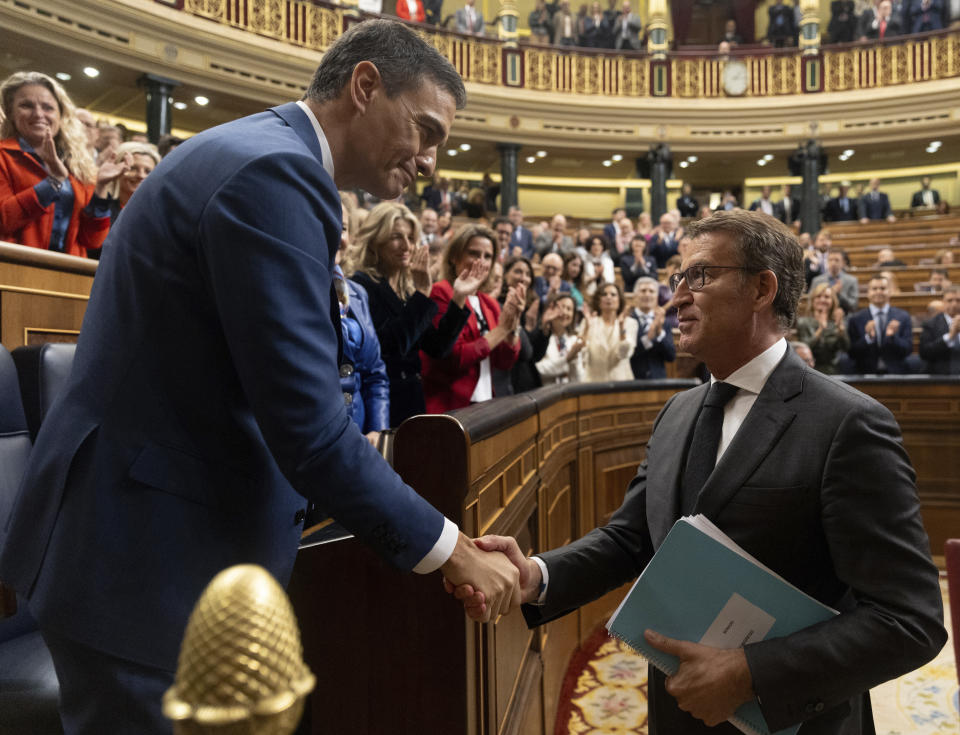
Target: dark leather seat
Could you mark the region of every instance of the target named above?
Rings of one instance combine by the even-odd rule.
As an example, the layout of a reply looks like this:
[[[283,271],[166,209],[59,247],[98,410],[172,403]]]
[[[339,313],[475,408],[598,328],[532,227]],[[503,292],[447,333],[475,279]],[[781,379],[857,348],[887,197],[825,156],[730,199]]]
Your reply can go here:
[[[31,441],[35,440],[43,419],[47,414],[56,395],[65,384],[70,373],[75,351],[75,344],[49,344],[20,347],[14,350],[12,354],[19,376],[20,391]]]
[[[44,735],[62,732],[57,706],[59,687],[52,660],[34,621],[24,603],[17,599],[16,613],[0,621],[0,735]],[[32,440],[22,402],[17,369],[13,357],[0,345],[0,535],[13,504],[32,446]]]

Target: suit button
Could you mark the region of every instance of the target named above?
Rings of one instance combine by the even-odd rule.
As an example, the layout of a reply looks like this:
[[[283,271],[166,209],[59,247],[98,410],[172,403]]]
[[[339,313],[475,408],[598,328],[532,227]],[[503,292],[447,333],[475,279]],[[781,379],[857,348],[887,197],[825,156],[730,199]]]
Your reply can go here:
[[[340,377],[345,378],[349,377],[354,374],[354,366],[349,363],[345,363],[339,367],[339,371]]]
[[[817,702],[814,708],[817,713],[822,712],[824,708],[824,703],[822,702]]]
[[[305,511],[301,509],[301,510],[296,511],[294,518],[295,525],[298,525],[304,521],[305,515]]]

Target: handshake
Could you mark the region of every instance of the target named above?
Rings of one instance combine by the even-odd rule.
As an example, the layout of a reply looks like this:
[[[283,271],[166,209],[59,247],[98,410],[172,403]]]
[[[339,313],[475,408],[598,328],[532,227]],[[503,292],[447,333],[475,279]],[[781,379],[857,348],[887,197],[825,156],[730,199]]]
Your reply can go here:
[[[462,603],[468,616],[477,621],[488,622],[508,613],[520,605],[537,599],[542,578],[540,567],[536,562],[524,556],[514,538],[502,536],[485,536],[472,541],[461,532],[454,551],[442,568],[444,589]]]

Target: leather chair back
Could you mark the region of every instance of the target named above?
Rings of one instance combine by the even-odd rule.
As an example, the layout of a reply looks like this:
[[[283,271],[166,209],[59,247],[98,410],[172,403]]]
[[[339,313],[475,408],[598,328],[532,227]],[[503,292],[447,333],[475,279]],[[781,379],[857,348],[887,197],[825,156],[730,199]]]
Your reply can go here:
[[[14,350],[12,354],[19,374],[20,389],[31,440],[35,440],[43,419],[47,415],[55,397],[65,384],[71,370],[76,346],[72,344],[49,343],[40,345],[21,347]]]

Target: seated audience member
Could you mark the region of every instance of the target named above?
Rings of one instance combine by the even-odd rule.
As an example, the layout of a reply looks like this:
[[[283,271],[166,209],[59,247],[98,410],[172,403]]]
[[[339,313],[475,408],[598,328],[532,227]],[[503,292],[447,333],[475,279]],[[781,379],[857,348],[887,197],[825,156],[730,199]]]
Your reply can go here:
[[[831,0],[831,15],[827,31],[831,43],[848,43],[854,40],[857,27],[857,19],[853,0]]]
[[[624,290],[628,292],[633,292],[635,284],[639,278],[646,276],[657,278],[657,268],[655,258],[647,254],[647,241],[641,236],[636,234],[631,242],[631,252],[622,256],[620,264],[620,269],[623,282]]]
[[[825,374],[835,374],[841,355],[850,349],[850,340],[845,324],[846,320],[835,293],[827,283],[819,283],[812,291],[808,297],[805,314],[798,319],[796,325],[797,339],[809,346],[813,354],[816,369]]]
[[[696,217],[699,207],[698,201],[692,196],[692,187],[688,182],[684,182],[681,194],[676,200],[676,207],[680,212],[681,216],[687,218],[692,218]]]
[[[768,21],[767,40],[774,46],[778,48],[794,44],[797,33],[795,14],[793,8],[785,4],[783,0],[776,0],[768,9]]]
[[[707,205],[703,205],[699,208],[696,219],[707,219],[713,214],[713,210]]]
[[[729,211],[739,207],[738,201],[730,190],[725,190],[722,195],[719,205],[717,206],[716,211]]]
[[[861,224],[873,221],[885,220],[893,223],[896,219],[892,212],[888,196],[886,193],[879,191],[880,178],[874,178],[870,180],[870,190],[859,198],[859,212]]]
[[[875,8],[871,7],[867,8],[861,15],[858,22],[858,40],[862,41],[875,40],[884,40],[902,34],[901,20],[892,14],[892,3],[888,0],[881,0]]]
[[[589,228],[585,226],[581,226],[577,231],[574,237],[574,241],[575,249],[580,251],[584,254],[589,250],[589,241],[593,234]]]
[[[635,234],[639,234],[649,241],[649,239],[654,229],[654,227],[651,216],[649,212],[641,212],[638,217],[635,230]]]
[[[749,208],[750,211],[760,211],[770,216],[775,216],[776,212],[776,206],[769,197],[771,197],[772,187],[768,186],[764,186],[761,192],[761,196],[752,203]]]
[[[612,220],[603,227],[603,234],[609,243],[615,243],[616,238],[620,231],[622,220],[627,219],[626,210],[622,207],[616,207],[612,213]]]
[[[780,201],[776,205],[774,215],[782,222],[788,226],[799,228],[800,224],[801,210],[801,202],[799,198],[792,196],[792,189],[790,185],[784,185],[782,189],[782,196]]]
[[[717,43],[726,42],[732,47],[743,43],[743,40],[737,29],[736,20],[731,18],[726,20],[724,28],[724,33]]]
[[[485,27],[485,21],[480,10],[475,7],[475,0],[465,0],[465,6],[456,10],[454,14],[455,18],[455,30],[460,33],[476,35],[483,35]]]
[[[571,292],[571,284],[563,279],[564,264],[563,257],[556,253],[550,253],[541,260],[541,274],[534,279],[533,287],[540,300],[541,311],[545,306],[549,295],[556,292]]]
[[[905,0],[904,4],[909,12],[905,12],[902,26],[905,33],[917,33],[940,30],[943,28],[943,0]]]
[[[115,152],[116,160],[124,165],[125,169],[124,173],[114,181],[108,192],[110,203],[110,219],[112,225],[135,191],[159,163],[161,158],[156,148],[148,143],[128,142],[120,145]]]
[[[580,382],[583,374],[583,355],[584,341],[575,331],[576,306],[570,294],[558,293],[551,296],[543,316],[543,329],[548,335],[547,347],[544,356],[535,364],[543,385],[574,382]]]
[[[851,221],[858,219],[858,202],[856,197],[849,197],[850,181],[843,181],[839,186],[838,196],[828,200],[824,208],[824,221]]]
[[[591,299],[597,287],[605,283],[613,283],[615,279],[615,266],[608,250],[608,243],[602,235],[591,235],[588,242],[588,247],[584,264],[585,280],[591,285],[584,294]]]
[[[901,292],[895,272],[890,270],[884,270],[878,272],[877,276],[887,279],[890,295],[896,295],[901,293]]]
[[[575,246],[572,238],[566,234],[566,219],[564,215],[558,213],[553,216],[549,225],[549,229],[544,230],[534,241],[536,251],[541,259],[548,253],[558,253],[563,254],[573,251]]]
[[[395,8],[397,17],[405,20],[423,23],[426,18],[425,11],[421,0],[397,0]]]
[[[936,251],[934,258],[934,262],[936,265],[947,266],[954,264],[954,255],[952,249],[947,248]],[[957,238],[951,238],[951,245],[952,243]]]
[[[831,232],[823,227],[816,235],[811,245],[804,250],[804,269],[806,284],[808,290],[814,278],[825,273],[827,268],[827,254],[832,246]]]
[[[547,335],[541,330],[539,322],[540,312],[540,301],[531,287],[533,279],[533,267],[529,260],[521,256],[508,260],[504,265],[504,277],[501,289],[497,298],[502,310],[510,291],[521,284],[526,291],[524,310],[520,316],[520,350],[516,361],[509,371],[509,386],[503,378],[505,371],[494,369],[494,387],[495,395],[515,394],[531,390],[541,386],[540,377],[535,365],[544,355],[547,347]]]
[[[610,247],[611,254],[612,255],[615,265],[624,254],[630,252],[631,242],[636,233],[632,220],[626,216],[621,222],[620,229]]]
[[[99,129],[97,145],[98,159],[107,152],[118,147],[121,143],[125,142],[122,130],[120,126],[111,125],[101,121],[98,125]]]
[[[378,337],[390,384],[390,427],[395,428],[407,418],[427,411],[422,386],[420,350],[440,358],[449,353],[470,316],[465,300],[475,293],[485,279],[472,276],[456,280],[451,304],[434,326],[438,308],[429,295],[433,283],[429,268],[429,249],[419,243],[419,223],[409,209],[399,204],[385,202],[374,207],[358,231],[356,239],[349,251],[345,269],[350,277],[364,287],[368,294],[371,316]]]
[[[342,205],[343,227],[340,249],[336,252],[333,284],[339,302],[343,357],[340,367],[340,381],[348,414],[375,447],[378,443],[380,432],[390,428],[389,383],[386,367],[381,356],[379,340],[371,317],[368,296],[365,289],[357,282],[345,279],[340,263],[351,242],[351,219],[347,206]]]
[[[659,227],[653,230],[650,238],[647,252],[655,259],[658,268],[663,268],[670,257],[677,254],[677,249],[680,236],[678,229],[678,223],[672,214],[666,213],[661,216]]]
[[[848,314],[856,309],[859,296],[859,285],[855,277],[844,272],[845,252],[838,248],[833,248],[828,251],[826,271],[812,279],[811,286],[811,291],[824,282],[834,291],[841,307]]]
[[[802,360],[811,368],[815,368],[815,362],[813,354],[810,348],[806,343],[799,341],[790,341],[790,346],[798,356]]]
[[[933,299],[927,303],[925,310],[927,320],[945,311],[945,305],[942,299]]]
[[[528,24],[530,31],[530,40],[537,43],[546,44],[550,44],[550,34],[552,27],[552,23],[550,13],[547,9],[545,0],[537,0],[534,10],[531,11],[528,17]]]
[[[439,358],[422,351],[423,387],[427,411],[431,413],[442,413],[494,398],[492,369],[509,370],[516,361],[520,350],[519,319],[525,308],[526,289],[520,284],[509,290],[502,311],[497,301],[482,291],[493,263],[496,235],[490,229],[479,225],[466,225],[457,232],[444,252],[443,279],[432,285],[431,298],[438,307],[433,326],[438,326],[455,296],[455,282],[467,278],[480,280],[480,291],[467,298],[469,317],[448,355]]]
[[[934,209],[940,204],[940,195],[938,191],[931,188],[931,176],[924,176],[921,180],[921,189],[913,194],[911,200],[911,208]]]
[[[183,143],[186,139],[170,134],[162,135],[157,144],[157,150],[161,159],[164,158],[178,146]]]
[[[637,340],[635,349],[629,359],[634,379],[657,379],[666,378],[665,363],[675,361],[675,348],[671,328],[666,326],[666,316],[664,308],[658,305],[659,284],[655,278],[645,276],[638,279],[634,288],[636,306],[628,310],[628,316],[637,322]]]
[[[868,287],[869,306],[850,316],[848,326],[850,344],[849,355],[853,360],[858,374],[903,374],[908,372],[906,359],[912,352],[912,324],[910,315],[905,311],[889,304],[889,285],[887,279],[879,276],[870,280]]]
[[[82,124],[76,119],[73,104],[62,87],[52,78],[37,72],[17,72],[0,84],[0,104],[6,116],[0,128],[0,239],[24,245],[83,257],[102,246],[110,225],[108,195],[109,188],[126,170],[123,160],[117,161],[112,153],[102,154],[99,169],[87,147],[87,137]]]
[[[425,245],[429,248],[441,240],[438,230],[438,216],[436,211],[429,207],[427,207],[422,210],[420,217],[420,244]]]
[[[491,226],[497,236],[495,259],[498,262],[503,263],[506,259],[520,255],[521,253],[519,248],[514,248],[511,244],[513,232],[513,226],[507,217],[499,216],[494,219]]]
[[[903,267],[907,264],[897,258],[892,248],[884,248],[878,251],[877,259],[873,267]]]
[[[923,323],[919,349],[920,357],[927,362],[927,371],[932,374],[960,375],[960,301],[960,286],[948,286],[943,293],[943,311],[933,316]]]
[[[478,219],[485,218],[486,214],[486,203],[484,191],[481,187],[475,187],[468,190],[463,207],[463,212],[469,219]]]
[[[563,256],[564,267],[562,277],[565,282],[570,284],[570,292],[578,308],[582,307],[585,298],[591,298],[596,286],[595,280],[588,278],[588,271],[583,257],[578,250]]]
[[[555,11],[552,19],[553,27],[552,39],[555,45],[569,46],[573,46],[577,45],[577,19],[571,11],[569,0],[560,0],[559,8]]]
[[[525,226],[524,221],[523,212],[519,207],[511,206],[508,213],[508,217],[513,227],[513,234],[511,240],[511,251],[514,257],[518,255],[530,259],[534,258],[535,252],[533,242],[533,236],[531,230]]]
[[[941,268],[936,268],[931,271],[928,281],[915,284],[915,291],[931,292],[936,293],[945,291],[951,284],[948,275],[948,270]]]
[[[638,323],[627,317],[625,300],[620,286],[614,283],[600,286],[594,295],[589,314],[585,308],[585,318],[581,335],[585,342],[585,382],[597,382],[634,379],[629,359],[636,346]]]

